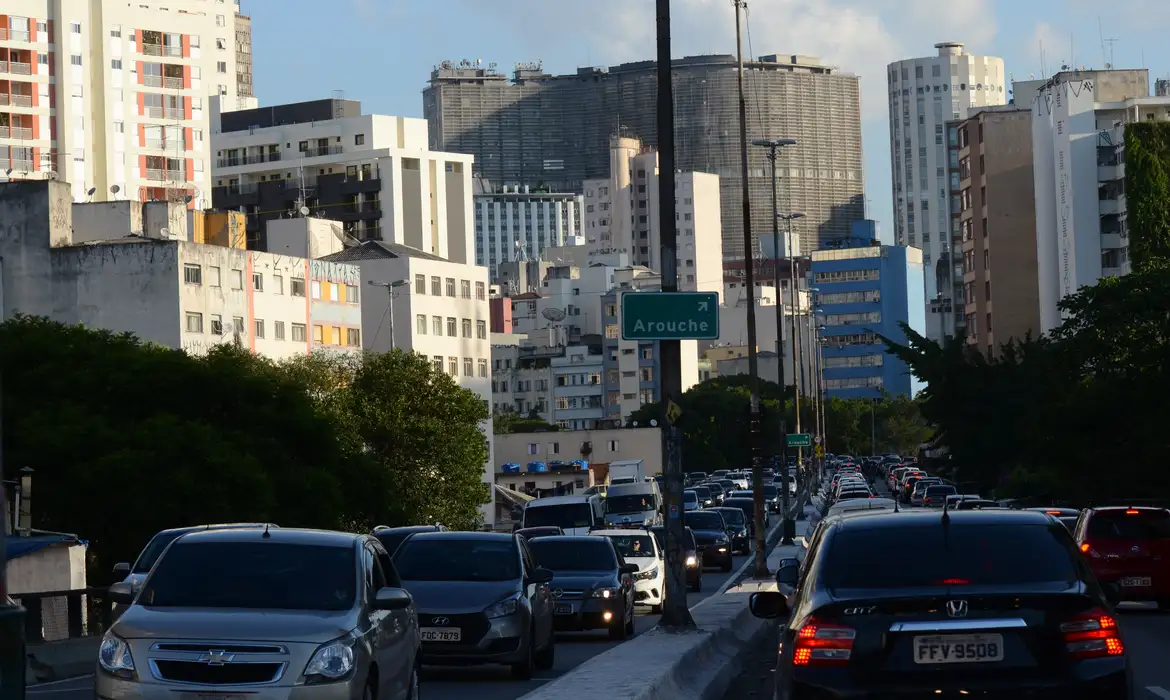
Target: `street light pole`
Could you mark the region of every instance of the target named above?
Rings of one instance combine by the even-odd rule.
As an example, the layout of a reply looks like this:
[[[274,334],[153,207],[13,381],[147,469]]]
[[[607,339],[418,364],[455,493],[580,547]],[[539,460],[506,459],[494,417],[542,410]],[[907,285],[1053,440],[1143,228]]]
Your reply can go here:
[[[408,280],[399,280],[391,282],[384,282],[369,280],[368,285],[376,287],[381,287],[386,289],[388,293],[389,304],[388,309],[388,318],[390,338],[390,349],[392,353],[396,349],[393,301],[397,294],[397,289],[408,284]],[[375,343],[377,339],[375,336]]]
[[[790,282],[789,289],[792,309],[791,318],[791,337],[793,345],[793,372],[795,433],[801,433],[801,383],[799,339],[797,319],[797,311],[799,307],[798,290],[795,262],[793,227],[793,221],[805,217],[803,212],[789,212],[778,215],[787,223],[787,244],[790,274]],[[783,537],[781,544],[794,545],[795,523],[789,512],[784,510]],[[797,473],[801,469],[803,462],[803,447],[797,447]]]

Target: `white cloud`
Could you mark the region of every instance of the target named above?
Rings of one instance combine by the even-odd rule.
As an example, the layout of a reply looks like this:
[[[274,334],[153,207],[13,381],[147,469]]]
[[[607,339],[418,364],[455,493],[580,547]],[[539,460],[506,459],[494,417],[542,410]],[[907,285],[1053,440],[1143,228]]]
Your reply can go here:
[[[752,52],[759,56],[771,53],[813,55],[862,77],[863,105],[867,118],[883,118],[887,113],[885,67],[890,61],[933,54],[933,43],[955,40],[966,42],[973,53],[991,45],[996,32],[992,0],[971,0],[961,3],[941,3],[936,0],[751,0],[744,28],[744,51],[747,56],[749,30]],[[592,63],[609,65],[627,61],[652,59],[655,54],[655,22],[653,2],[649,0],[593,0],[587,3],[540,0],[511,0],[506,20],[499,23],[499,29],[513,33],[519,53],[541,50],[556,51],[566,39],[583,41],[588,47]],[[674,0],[672,10],[672,37],[675,56],[709,53],[735,53],[734,11],[731,0]],[[464,0],[467,11],[495,13],[474,0]]]

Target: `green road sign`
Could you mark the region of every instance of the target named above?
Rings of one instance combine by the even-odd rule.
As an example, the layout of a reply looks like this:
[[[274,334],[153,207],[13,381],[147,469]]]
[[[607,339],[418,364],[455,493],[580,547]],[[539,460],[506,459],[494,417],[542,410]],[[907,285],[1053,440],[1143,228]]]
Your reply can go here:
[[[789,447],[800,447],[807,448],[812,446],[811,434],[802,433],[800,434],[788,434],[786,437],[786,445]]]
[[[622,323],[621,336],[623,340],[670,340],[697,339],[714,340],[719,338],[719,303],[718,294],[713,292],[628,292],[622,295]]]

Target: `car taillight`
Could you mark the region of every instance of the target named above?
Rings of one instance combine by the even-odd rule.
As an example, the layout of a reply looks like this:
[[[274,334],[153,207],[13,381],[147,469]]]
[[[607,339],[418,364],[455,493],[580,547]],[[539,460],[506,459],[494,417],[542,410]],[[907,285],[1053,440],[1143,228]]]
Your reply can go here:
[[[1093,548],[1089,542],[1085,542],[1080,545],[1080,549],[1082,553],[1086,554],[1093,558],[1100,559],[1101,555]]]
[[[799,666],[840,666],[849,664],[853,643],[857,632],[851,627],[823,622],[814,617],[809,617],[799,629],[796,636],[793,657],[793,664]]]
[[[924,503],[930,503],[931,501],[932,500],[928,497],[924,497]]]
[[[1063,635],[1067,651],[1072,658],[1079,659],[1119,656],[1124,654],[1124,648],[1116,621],[1105,609],[1097,608],[1076,616],[1060,626]]]

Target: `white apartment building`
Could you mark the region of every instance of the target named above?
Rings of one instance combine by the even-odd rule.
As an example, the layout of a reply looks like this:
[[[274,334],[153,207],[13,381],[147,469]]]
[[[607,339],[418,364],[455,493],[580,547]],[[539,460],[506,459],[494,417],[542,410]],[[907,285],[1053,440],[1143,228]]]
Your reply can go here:
[[[629,253],[631,264],[644,266],[656,271],[662,271],[659,200],[658,153],[644,148],[639,139],[615,136],[610,141],[610,178],[585,181],[584,245],[591,251]],[[723,252],[719,176],[707,173],[684,172],[675,174],[678,290],[723,292]]]
[[[944,42],[935,45],[939,55],[893,62],[887,67],[894,213],[896,244],[921,248],[927,269],[925,294],[927,309],[926,335],[935,341],[954,333],[954,317],[950,267],[960,261],[952,253],[952,218],[958,216],[957,202],[952,201],[951,191],[959,188],[948,180],[948,146],[946,140],[946,122],[967,117],[972,108],[1006,104],[1009,89],[1002,58],[969,55],[961,42]],[[957,172],[957,162],[950,166]]]
[[[546,268],[544,277],[536,291],[513,297],[513,330],[517,333],[529,333],[548,328],[563,328],[571,341],[588,334],[600,334],[603,329],[601,299],[614,286],[617,267],[598,263],[585,267],[570,265],[552,265]]]
[[[476,179],[474,201],[475,215],[476,263],[490,268],[493,282],[498,282],[497,267],[500,263],[528,260],[534,261],[542,259],[545,248],[581,244],[583,240],[581,230],[582,195],[570,193],[533,192],[529,186],[504,186],[493,192],[484,180]]]
[[[264,234],[266,221],[294,215],[304,206],[312,216],[340,221],[351,238],[408,246],[456,263],[475,265],[472,156],[429,151],[426,120],[382,115],[362,115],[360,101],[327,99],[218,114],[213,124],[213,200],[217,208],[241,210],[248,214],[247,229],[251,248],[268,249]]]
[[[493,413],[515,413],[524,417],[534,413],[540,418],[568,430],[596,428],[604,417],[603,355],[600,345],[563,344],[563,333],[553,332],[536,334],[547,340],[545,345],[531,339],[521,344],[493,344],[492,349]]]
[[[1057,304],[1064,297],[1107,276],[1127,274],[1130,270],[1124,184],[1124,131],[1126,123],[1170,120],[1170,97],[1150,97],[1148,70],[1069,71],[1058,73],[1041,88],[1033,103],[1033,156],[1036,202],[1036,224],[1041,331],[1048,333],[1062,321]]]
[[[233,108],[250,105],[249,98],[238,101],[236,3],[219,0],[136,0],[130,3],[113,0],[5,0],[0,17],[0,176],[7,180],[56,179],[70,182],[73,201],[140,200],[166,199],[189,202],[194,210],[210,206],[209,98],[214,95]],[[250,46],[250,22],[245,37]]]

